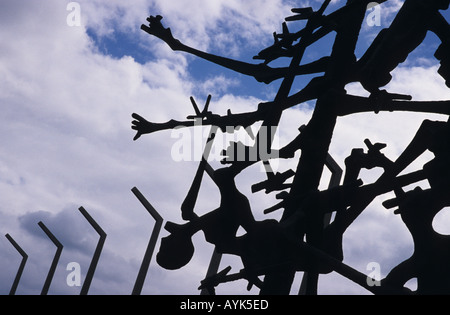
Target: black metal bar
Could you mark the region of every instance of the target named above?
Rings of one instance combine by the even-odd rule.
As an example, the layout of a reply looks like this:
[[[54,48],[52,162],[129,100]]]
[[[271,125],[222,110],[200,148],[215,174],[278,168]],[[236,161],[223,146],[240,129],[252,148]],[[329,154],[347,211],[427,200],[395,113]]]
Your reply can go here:
[[[44,224],[41,220],[38,224],[41,228],[54,244],[57,248],[56,252],[49,271],[41,293],[41,295],[47,295],[53,278],[60,258],[63,248],[63,246]]]
[[[343,170],[333,158],[329,153],[326,160],[326,167],[331,171],[332,175],[329,184],[328,188],[333,188],[339,186],[343,175]],[[299,291],[298,295],[306,295],[308,285],[312,283],[308,284],[308,280],[311,281],[311,280],[318,281],[319,275],[317,274],[312,275],[305,272],[302,279],[301,285]],[[331,223],[332,213],[327,213],[324,217],[324,227],[328,226]],[[317,286],[317,283],[313,284]]]
[[[14,281],[10,291],[9,295],[15,295],[17,288],[25,267],[26,261],[27,263],[28,256],[25,252],[15,241],[9,234],[6,234],[5,236],[15,248],[19,253],[22,257],[22,260],[18,270]]]
[[[105,241],[107,235],[97,223],[82,206],[78,209],[86,219],[100,236],[97,246],[95,251],[84,282],[81,290],[80,295],[87,295],[94,275]]]
[[[143,205],[155,220],[155,225],[141,265],[134,287],[131,295],[140,295],[141,293],[153,254],[163,223],[163,219],[146,198],[142,194],[135,186],[132,191],[138,199]]]
[[[205,279],[206,279],[213,276],[218,273],[218,272],[223,254],[217,252],[216,248],[215,247],[210,261],[210,262]],[[201,291],[200,295],[214,295],[214,293],[209,291],[207,288],[203,288]]]
[[[181,206],[182,215],[183,219],[190,221],[192,219],[198,217],[194,212],[194,208],[197,200],[203,176],[205,172],[206,165],[208,164],[208,160],[214,141],[218,128],[217,126],[212,126],[206,143],[203,155],[198,167],[195,177],[186,197]],[[209,104],[209,102],[206,103]]]
[[[210,261],[210,263],[207,272],[206,278],[213,275],[217,273],[219,269],[221,260],[223,255],[222,254],[217,252],[216,248],[215,247]],[[214,170],[210,164],[206,163],[205,167],[205,171],[214,182]],[[200,295],[211,295],[213,294],[206,289],[202,289]]]

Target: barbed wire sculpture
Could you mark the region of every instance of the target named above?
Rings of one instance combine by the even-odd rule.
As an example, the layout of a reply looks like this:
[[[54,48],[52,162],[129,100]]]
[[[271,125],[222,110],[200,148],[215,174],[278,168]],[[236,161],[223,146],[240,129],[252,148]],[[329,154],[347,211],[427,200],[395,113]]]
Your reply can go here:
[[[262,294],[289,294],[296,272],[304,271],[307,285],[304,294],[317,294],[318,275],[336,272],[376,294],[450,294],[450,238],[433,231],[432,221],[436,214],[450,204],[450,121],[424,121],[411,143],[395,161],[389,160],[381,151],[386,145],[366,140],[367,150],[355,148],[346,161],[344,181],[319,192],[319,184],[329,156],[329,150],[337,118],[364,112],[403,111],[450,115],[450,101],[416,102],[411,96],[392,93],[380,89],[392,80],[391,74],[424,40],[428,32],[434,32],[442,42],[435,56],[442,64],[438,72],[450,88],[450,26],[439,11],[448,9],[450,0],[406,0],[389,28],[382,30],[362,57],[357,61],[355,50],[370,0],[348,0],[343,7],[328,15],[324,14],[331,1],[325,0],[317,12],[310,8],[295,8],[283,24],[283,34],[274,34],[275,43],[253,58],[263,63],[252,64],[214,55],[189,47],[174,37],[171,29],[163,26],[161,16],[150,16],[141,29],[168,44],[173,51],[185,52],[245,75],[265,84],[281,79],[281,85],[274,101],[258,104],[256,111],[222,116],[209,111],[210,96],[202,112],[191,98],[196,113],[185,121],[151,122],[134,113],[132,127],[136,132],[135,141],[145,134],[169,129],[194,126],[199,119],[203,126],[212,126],[209,142],[214,141],[215,131],[232,132],[239,126],[246,128],[263,122],[255,138],[255,146],[267,148],[267,155],[236,141],[224,153],[226,166],[215,170],[207,163],[208,153],[204,155],[190,190],[181,208],[181,216],[185,224],[166,223],[165,228],[170,234],[162,239],[157,258],[158,265],[170,270],[182,268],[191,260],[194,252],[191,236],[202,230],[208,243],[214,244],[218,254],[238,255],[245,268],[230,275],[231,267],[209,275],[201,283],[200,289],[205,289],[212,293],[219,284],[246,278],[250,287],[257,286]],[[343,234],[375,198],[389,192],[395,192],[396,199],[385,201],[384,206],[400,214],[414,241],[414,252],[411,258],[394,268],[378,286],[370,286],[365,275],[343,263]],[[259,222],[254,218],[249,199],[236,188],[235,176],[258,162],[268,166],[273,159],[294,159],[296,151],[301,151],[297,169],[282,173],[275,173],[268,169],[268,180],[253,185],[253,191],[279,192],[280,203],[265,212],[284,210],[280,220],[268,219]],[[279,150],[272,149],[274,134],[284,111],[296,105],[315,100],[313,116],[296,138]],[[220,208],[199,217],[194,210],[202,178],[206,171],[220,190]],[[336,35],[330,56],[302,65],[305,49],[333,31]],[[398,175],[427,149],[436,156],[422,170],[404,175]],[[360,170],[376,168],[384,170],[380,178],[373,183],[365,184],[359,179]],[[346,85],[357,81],[370,93],[369,97],[349,95],[345,89]],[[292,91],[295,77],[317,74],[301,91]],[[286,22],[304,20],[307,26],[294,33],[290,32]],[[404,187],[428,179],[431,188],[405,191]],[[269,63],[282,57],[291,59],[290,67],[272,68]],[[417,277],[417,290],[413,292],[405,287],[406,282]],[[324,217],[335,212],[334,220],[324,225]],[[245,231],[245,235],[235,236],[241,226]],[[257,152],[256,158],[248,158],[251,152]],[[235,152],[245,152],[244,158]]]

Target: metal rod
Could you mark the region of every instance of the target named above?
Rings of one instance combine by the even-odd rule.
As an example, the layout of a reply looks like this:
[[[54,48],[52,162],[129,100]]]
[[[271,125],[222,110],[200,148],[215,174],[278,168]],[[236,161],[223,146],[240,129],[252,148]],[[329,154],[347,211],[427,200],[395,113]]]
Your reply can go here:
[[[209,277],[213,276],[218,273],[218,272],[223,254],[219,253],[218,253],[216,248],[215,247],[210,261],[210,262],[205,279]],[[200,295],[214,295],[214,292],[210,292],[207,288],[203,288],[201,291]]]
[[[221,260],[223,256],[222,254],[217,252],[216,248],[215,247],[210,261],[210,263],[207,272],[206,278],[213,275],[217,273],[219,269]],[[209,163],[206,163],[205,171],[210,177],[214,182],[214,170]],[[210,291],[206,289],[202,289],[200,295],[213,295]]]
[[[86,219],[100,236],[97,246],[95,251],[90,265],[84,282],[81,290],[80,295],[87,295],[94,275],[105,241],[107,235],[97,223],[82,206],[78,209]]]
[[[15,295],[17,288],[25,267],[26,261],[27,263],[28,256],[25,252],[15,241],[9,234],[6,234],[5,236],[15,248],[19,253],[22,257],[22,260],[18,270],[14,281],[10,291],[9,295]]]
[[[163,223],[163,219],[146,198],[142,194],[135,186],[132,191],[138,199],[143,205],[155,220],[155,225],[141,265],[134,287],[131,295],[140,295],[141,293],[153,254]]]
[[[343,170],[333,158],[329,153],[326,160],[326,167],[331,171],[332,175],[329,184],[328,188],[333,188],[339,186],[343,175]],[[304,272],[304,273],[298,295],[306,295],[308,285],[312,285],[317,286],[319,277],[318,273],[311,274],[313,273]],[[332,213],[327,213],[324,217],[324,228],[330,224],[332,216]],[[313,280],[315,283],[311,283]]]
[[[57,248],[56,252],[49,271],[41,293],[41,295],[47,295],[53,278],[63,249],[63,246],[44,224],[41,220],[38,224],[41,228],[54,244]]]
[[[190,188],[186,197],[181,206],[182,215],[183,219],[190,221],[198,216],[194,213],[194,209],[198,196],[198,195],[202,181],[203,175],[207,166],[209,157],[214,141],[218,128],[217,126],[212,126],[207,140],[202,158],[200,162],[192,184]]]

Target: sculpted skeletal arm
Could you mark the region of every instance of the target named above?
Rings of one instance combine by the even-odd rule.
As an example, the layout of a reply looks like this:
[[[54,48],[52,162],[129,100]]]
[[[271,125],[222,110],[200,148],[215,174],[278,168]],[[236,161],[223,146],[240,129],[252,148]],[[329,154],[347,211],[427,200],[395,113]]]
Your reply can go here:
[[[157,17],[151,16],[146,20],[151,24],[141,26],[141,29],[149,34],[157,37],[167,43],[173,51],[182,51],[196,56],[224,67],[243,74],[253,76],[259,81],[264,82],[271,81],[275,78],[282,76],[283,70],[273,69],[263,64],[256,65],[218,56],[204,52],[188,46],[173,37],[172,33],[170,28],[164,28],[161,22],[163,16],[155,16]]]

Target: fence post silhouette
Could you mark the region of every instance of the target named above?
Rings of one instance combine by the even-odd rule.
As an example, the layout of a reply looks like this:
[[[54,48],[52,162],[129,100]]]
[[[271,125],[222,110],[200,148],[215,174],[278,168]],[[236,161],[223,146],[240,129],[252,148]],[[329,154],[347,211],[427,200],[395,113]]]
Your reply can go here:
[[[147,210],[150,214],[155,220],[155,225],[152,232],[139,272],[131,295],[140,295],[143,287],[148,270],[153,254],[163,223],[163,219],[146,198],[142,194],[138,189],[139,188],[133,187],[132,191],[138,199]]]
[[[99,240],[96,248],[91,262],[84,282],[81,290],[80,295],[87,295],[97,266],[106,238],[107,234],[103,230],[98,224],[89,214],[82,206],[78,209],[94,229],[99,235]]]
[[[28,256],[25,252],[8,233],[5,236],[19,253],[22,257],[22,260],[11,288],[9,295],[15,295],[16,291],[25,267],[28,257]]]
[[[58,240],[50,231],[41,220],[38,224],[45,233],[57,248],[56,252],[49,271],[41,293],[41,295],[47,295],[53,278],[60,258],[63,248],[63,246]]]

